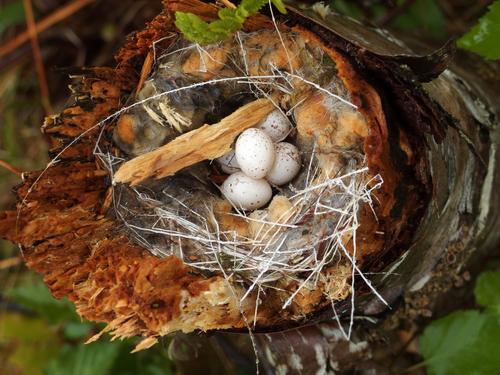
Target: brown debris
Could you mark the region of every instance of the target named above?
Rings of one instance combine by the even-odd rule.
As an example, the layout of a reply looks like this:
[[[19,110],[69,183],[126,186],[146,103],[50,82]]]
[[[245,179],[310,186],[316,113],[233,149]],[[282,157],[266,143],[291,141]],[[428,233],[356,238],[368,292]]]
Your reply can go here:
[[[141,71],[139,82],[136,89],[135,94],[137,96],[142,88],[146,80],[150,74],[151,72],[154,61],[154,55],[150,50],[146,56]]]

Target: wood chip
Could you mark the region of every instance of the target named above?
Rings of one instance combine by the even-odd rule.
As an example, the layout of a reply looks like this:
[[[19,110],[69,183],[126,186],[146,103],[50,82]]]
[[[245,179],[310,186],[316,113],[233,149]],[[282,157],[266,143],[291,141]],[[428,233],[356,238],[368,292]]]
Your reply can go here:
[[[144,84],[146,80],[149,76],[151,72],[154,61],[154,56],[152,52],[149,52],[146,57],[143,64],[141,71],[139,82],[136,88],[135,96],[137,97]]]
[[[136,346],[131,352],[132,353],[136,353],[143,350],[147,349],[153,346],[157,343],[158,343],[158,339],[155,337],[148,337],[139,342]]]
[[[158,149],[142,155],[124,163],[115,174],[113,183],[129,183],[134,186],[149,178],[161,178],[172,175],[182,169],[204,160],[212,160],[229,152],[234,139],[244,130],[256,125],[266,117],[274,108],[272,102],[267,99],[259,99],[241,107],[230,115],[213,125],[205,125],[182,135]]]

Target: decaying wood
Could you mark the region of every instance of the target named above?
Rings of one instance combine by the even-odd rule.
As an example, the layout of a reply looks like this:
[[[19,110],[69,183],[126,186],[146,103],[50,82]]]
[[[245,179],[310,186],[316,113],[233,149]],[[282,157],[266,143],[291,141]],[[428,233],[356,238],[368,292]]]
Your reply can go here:
[[[101,128],[95,126],[98,122],[120,109],[120,98],[131,94],[137,85],[139,78],[137,73],[153,42],[174,29],[169,14],[161,13],[145,30],[134,35],[119,54],[117,68],[96,68],[84,70],[81,76],[76,78],[72,86],[75,102],[58,115],[47,118],[42,129],[49,141],[51,157],[58,155],[58,161],[44,171],[23,173],[23,185],[17,187],[18,209],[0,213],[0,232],[3,237],[19,244],[25,261],[30,268],[43,275],[46,284],[56,298],[68,297],[74,303],[79,314],[89,320],[109,323],[109,331],[125,337],[141,335],[152,337],[171,319],[179,314],[179,299],[183,290],[198,295],[210,284],[210,279],[194,274],[175,257],[159,259],[132,243],[117,230],[117,222],[101,213],[109,183],[108,175],[95,160],[93,150]]]
[[[101,147],[113,147],[109,142],[115,123],[109,122],[104,127],[96,125],[120,109],[121,98],[133,95],[140,80],[139,74],[153,43],[176,31],[169,10],[157,16],[146,29],[131,36],[118,55],[116,68],[94,68],[82,70],[81,75],[74,77],[72,88],[74,102],[57,115],[46,118],[42,128],[48,140],[51,157],[57,156],[57,160],[45,170],[23,173],[23,182],[16,190],[18,202],[16,210],[0,212],[0,236],[19,244],[26,264],[44,277],[44,281],[56,298],[66,297],[75,304],[78,314],[88,320],[108,323],[106,332],[118,337],[143,336],[153,338],[177,329],[190,329],[245,328],[240,312],[242,308],[251,317],[255,309],[253,297],[248,298],[249,303],[239,306],[237,296],[243,293],[235,287],[235,296],[224,279],[217,275],[208,277],[185,265],[175,256],[160,259],[130,241],[123,233],[120,223],[105,214],[110,204],[110,180],[107,172],[96,159],[93,152],[98,137],[103,132]],[[260,306],[258,319],[268,326],[277,325],[288,313],[281,315],[275,307]],[[192,315],[180,317],[182,312],[180,304],[184,299]],[[167,39],[156,46],[167,49],[173,39]],[[253,22],[253,28],[258,28],[259,23]]]
[[[114,175],[113,183],[129,183],[134,187],[150,177],[161,178],[172,175],[182,169],[204,160],[212,160],[229,152],[234,139],[244,130],[256,125],[266,117],[273,109],[273,103],[267,99],[259,99],[241,107],[233,113],[216,124],[203,126],[180,136],[160,148],[137,157],[124,163]]]
[[[47,119],[43,129],[50,142],[52,155],[59,154],[59,161],[45,171],[25,175],[25,181],[17,191],[19,198],[18,211],[6,212],[0,216],[0,233],[20,244],[28,266],[44,275],[45,282],[57,298],[66,296],[75,303],[78,313],[86,319],[107,322],[109,332],[120,337],[139,335],[151,338],[177,330],[244,328],[247,323],[241,316],[241,311],[253,320],[256,295],[251,295],[240,305],[242,287],[237,284],[230,286],[220,275],[206,276],[185,265],[175,256],[159,259],[144,249],[130,242],[119,222],[103,214],[109,206],[109,176],[92,154],[99,132],[104,131],[101,147],[114,147],[108,142],[115,123],[106,124],[104,130],[96,124],[120,109],[120,98],[133,94],[141,78],[139,74],[153,43],[175,30],[169,10],[158,16],[147,28],[130,39],[118,56],[118,66],[114,69],[89,69],[73,86],[76,103],[58,115]],[[297,27],[311,43],[321,42],[338,64],[339,74],[349,90],[352,99],[369,119],[369,136],[365,143],[365,149],[378,173],[387,181],[381,190],[380,201],[389,202],[387,206],[375,205],[378,220],[387,230],[373,239],[370,227],[378,225],[369,206],[360,213],[360,221],[367,232],[360,231],[360,240],[364,244],[358,254],[374,254],[382,245],[398,243],[406,218],[391,215],[393,208],[408,213],[409,196],[396,195],[394,181],[401,181],[402,186],[410,180],[402,181],[395,174],[396,161],[383,166],[391,147],[399,148],[397,143],[389,143],[387,126],[378,93],[367,83],[361,84],[362,77],[350,65],[346,56],[334,50],[325,40],[318,40]],[[308,321],[309,314],[320,308],[328,308],[331,302],[320,293],[313,291],[302,299],[307,302],[283,310],[279,293],[266,292],[266,303],[260,304],[255,329],[277,328]],[[191,0],[167,3],[171,10],[198,12],[207,19],[216,17],[217,7]],[[244,31],[251,31],[266,28],[274,31],[274,24],[267,18],[260,15],[249,19]],[[268,104],[261,109],[244,114],[254,118],[251,127],[273,108]],[[221,152],[218,145],[214,158]],[[168,48],[169,38],[162,47]],[[420,199],[415,193],[411,199]]]

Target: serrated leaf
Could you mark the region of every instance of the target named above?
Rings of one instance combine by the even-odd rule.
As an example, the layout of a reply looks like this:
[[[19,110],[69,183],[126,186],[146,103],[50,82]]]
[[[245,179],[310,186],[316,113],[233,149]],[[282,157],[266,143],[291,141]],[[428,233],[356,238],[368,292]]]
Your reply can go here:
[[[214,33],[209,33],[209,24],[201,19],[201,18],[193,14],[184,12],[176,12],[175,15],[176,19],[175,23],[177,28],[183,33],[185,38],[193,42],[198,43],[202,45],[213,43],[219,40],[220,36]]]
[[[500,271],[488,271],[482,273],[478,278],[476,282],[474,292],[477,303],[485,307],[490,311],[495,313],[500,314]]]
[[[268,0],[243,0],[236,9],[224,8],[218,12],[219,19],[211,22],[206,22],[196,15],[184,12],[175,12],[175,23],[176,27],[180,30],[186,39],[199,44],[204,45],[218,42],[227,38],[233,33],[241,29],[246,19],[255,14],[264,6],[268,4]],[[271,0],[280,12],[286,13],[286,10],[281,0]]]
[[[53,297],[47,287],[42,281],[31,283],[24,283],[6,291],[5,295],[14,300],[19,304],[38,313],[42,317],[53,323],[57,323],[69,321],[79,321],[72,304],[67,299],[58,300]]]
[[[44,370],[44,375],[108,375],[123,345],[121,342],[98,342],[86,345],[80,345],[76,347],[68,345],[61,349],[57,358],[51,361]]]
[[[257,13],[261,8],[268,4],[269,4],[268,0],[242,0],[242,1],[239,5],[235,10],[235,13],[239,13],[243,20],[248,17],[252,15]]]
[[[497,374],[500,370],[500,357],[498,353],[498,344],[500,340],[500,319],[497,315],[472,311],[458,311],[431,323],[425,330],[420,339],[420,351],[424,358],[429,374],[441,375],[452,374]]]
[[[488,59],[500,59],[500,1],[497,0],[490,6],[488,11],[471,30],[458,40],[457,43],[460,47],[478,54]]]
[[[222,8],[218,13],[218,15],[221,20],[232,19],[236,16],[234,15],[238,16],[239,13],[234,11],[233,9],[227,8]],[[242,18],[246,17],[243,14]],[[214,22],[216,22],[215,20]]]

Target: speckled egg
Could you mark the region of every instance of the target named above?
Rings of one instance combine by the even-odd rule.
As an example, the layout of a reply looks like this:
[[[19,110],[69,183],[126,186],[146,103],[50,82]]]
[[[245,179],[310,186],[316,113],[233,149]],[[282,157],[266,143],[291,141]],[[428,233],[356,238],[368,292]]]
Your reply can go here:
[[[253,179],[249,177],[242,172],[236,172],[228,177],[222,185],[221,190],[226,199],[230,201],[234,207],[245,210],[254,210],[262,207],[268,203],[272,196],[272,190],[270,185],[265,179]]]
[[[266,133],[259,129],[251,128],[241,133],[236,142],[235,149],[235,153],[237,161],[242,171],[248,176],[255,179],[263,178],[271,169],[273,165],[275,156],[275,149],[274,144],[271,139]]]
[[[296,176],[300,169],[301,163],[299,149],[295,146],[286,142],[281,142],[275,145],[276,152],[275,161],[272,168],[265,178],[271,183],[279,186],[288,183]]]
[[[231,151],[224,155],[216,159],[216,161],[220,167],[225,173],[230,174],[234,173],[240,170],[240,168],[238,162],[237,162],[234,150],[231,150]]]
[[[282,114],[280,110],[274,110],[260,123],[255,127],[264,131],[274,142],[278,142],[284,140],[288,135],[290,131],[290,123],[287,117]]]

